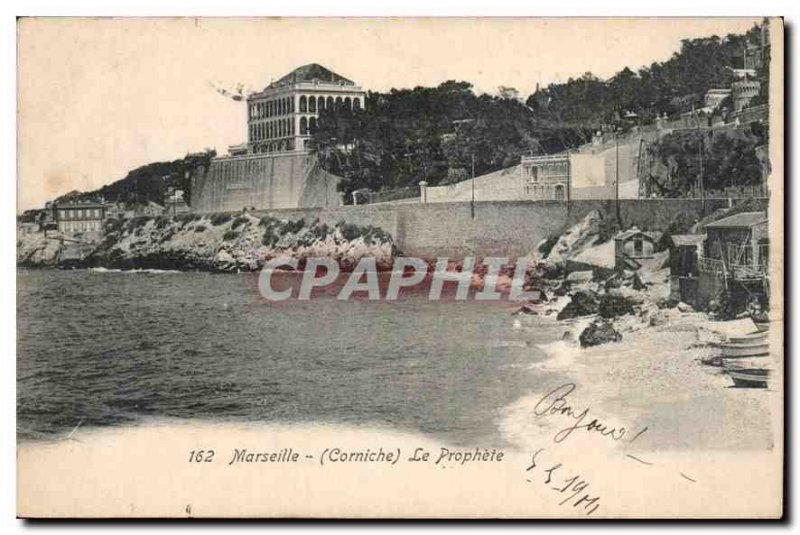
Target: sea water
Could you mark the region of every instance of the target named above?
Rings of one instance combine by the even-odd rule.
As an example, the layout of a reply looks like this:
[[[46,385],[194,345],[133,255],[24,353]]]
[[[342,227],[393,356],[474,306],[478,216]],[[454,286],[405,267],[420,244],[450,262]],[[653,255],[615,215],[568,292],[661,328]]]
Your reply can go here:
[[[260,300],[253,274],[174,273],[72,270],[18,270],[17,429],[20,440],[48,440],[67,436],[77,426],[100,427],[133,425],[160,418],[293,424],[337,424],[423,433],[456,445],[503,446],[506,442],[500,430],[504,407],[536,390],[552,371],[532,365],[546,358],[537,345],[552,342],[561,333],[557,326],[544,322],[521,329],[514,326],[513,303],[429,301],[423,297],[410,297],[392,302],[343,301],[325,297],[304,302],[294,301],[277,306]]]

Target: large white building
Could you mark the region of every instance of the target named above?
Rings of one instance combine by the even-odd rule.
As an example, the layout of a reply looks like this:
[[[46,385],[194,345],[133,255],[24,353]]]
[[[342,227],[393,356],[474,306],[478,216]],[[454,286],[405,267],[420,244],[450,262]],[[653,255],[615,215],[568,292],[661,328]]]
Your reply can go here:
[[[318,64],[314,63],[299,67],[268,86],[262,91],[252,94],[247,98],[248,128],[248,140],[245,146],[231,147],[232,153],[247,154],[306,150],[308,141],[317,124],[319,112],[325,109],[360,109],[364,103],[364,90],[354,82]]]

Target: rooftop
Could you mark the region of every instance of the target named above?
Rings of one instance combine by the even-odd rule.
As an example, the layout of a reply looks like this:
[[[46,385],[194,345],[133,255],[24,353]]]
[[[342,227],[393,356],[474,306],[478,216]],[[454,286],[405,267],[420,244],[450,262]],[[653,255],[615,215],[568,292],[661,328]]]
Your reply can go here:
[[[703,242],[705,238],[705,234],[685,234],[683,235],[672,235],[671,238],[673,243],[677,246],[695,246]]]
[[[767,222],[768,220],[765,212],[744,212],[721,219],[706,225],[706,228],[749,228],[753,226]]]
[[[101,199],[69,199],[71,200],[58,201],[54,203],[58,208],[70,208],[77,207],[81,208],[94,207],[101,207],[106,206],[107,203]]]
[[[653,233],[649,232],[645,232],[633,226],[631,229],[621,232],[614,237],[615,240],[626,240],[638,235],[641,235],[646,238],[650,241],[654,241],[658,238]]]
[[[349,86],[356,86],[354,82],[334,72],[323,66],[316,63],[312,63],[297,68],[271,84],[266,89],[272,89],[297,83],[318,81],[319,82],[330,83]]]

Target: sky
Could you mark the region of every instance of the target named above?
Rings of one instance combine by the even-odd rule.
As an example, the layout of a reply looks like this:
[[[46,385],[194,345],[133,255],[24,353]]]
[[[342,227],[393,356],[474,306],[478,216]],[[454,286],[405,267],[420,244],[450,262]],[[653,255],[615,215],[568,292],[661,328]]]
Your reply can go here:
[[[759,19],[555,19],[489,18],[423,19],[401,18],[367,19],[318,18],[118,19],[25,19],[18,22],[18,211],[42,206],[46,201],[73,190],[91,190],[123,178],[130,169],[155,161],[173,160],[210,147],[224,154],[228,146],[246,141],[246,104],[225,98],[213,89],[214,82],[233,88],[238,82],[257,91],[302,64],[319,63],[359,84],[366,90],[435,86],[446,80],[464,80],[473,83],[477,92],[495,93],[500,85],[515,87],[526,97],[539,85],[565,80],[588,71],[605,78],[627,66],[634,69],[667,59],[679,49],[681,39],[746,32]]]

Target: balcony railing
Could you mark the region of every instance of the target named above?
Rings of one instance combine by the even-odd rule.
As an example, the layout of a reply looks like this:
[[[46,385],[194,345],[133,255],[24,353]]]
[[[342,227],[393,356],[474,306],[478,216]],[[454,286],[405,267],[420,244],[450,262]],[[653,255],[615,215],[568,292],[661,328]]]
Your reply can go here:
[[[700,271],[714,273],[722,274],[737,280],[760,279],[766,274],[766,265],[748,265],[723,263],[721,260],[708,258],[698,258],[698,266]]]

